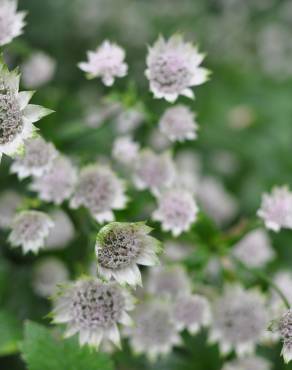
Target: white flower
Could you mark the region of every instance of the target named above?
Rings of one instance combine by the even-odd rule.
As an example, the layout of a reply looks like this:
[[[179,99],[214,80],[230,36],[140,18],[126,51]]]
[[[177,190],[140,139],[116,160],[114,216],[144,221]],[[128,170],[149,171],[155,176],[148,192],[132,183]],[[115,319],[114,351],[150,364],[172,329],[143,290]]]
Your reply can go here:
[[[175,162],[177,175],[176,174],[175,185],[183,187],[194,193],[198,191],[200,183],[201,171],[201,160],[198,154],[193,151],[195,150],[188,149],[184,149],[181,151],[179,151],[175,158]]]
[[[271,370],[271,364],[265,359],[261,357],[257,356],[250,356],[243,358],[235,359],[226,363],[223,367],[222,370]]]
[[[248,266],[257,268],[262,267],[269,262],[275,257],[275,252],[274,252],[268,235],[265,230],[259,228],[252,231],[245,235],[233,248],[232,252],[235,257]]]
[[[6,229],[10,228],[11,224],[16,212],[18,207],[20,207],[21,204],[23,199],[22,198],[18,193],[12,190],[6,190],[0,194],[0,228],[5,229]]]
[[[58,205],[69,198],[73,191],[77,178],[77,172],[75,168],[71,162],[67,157],[63,156],[58,156],[53,163],[51,169],[40,177],[36,178],[35,176],[31,185],[31,190],[36,191],[40,199],[47,202],[52,202]]]
[[[283,346],[281,354],[283,357],[286,364],[292,360],[292,311],[290,308],[289,310],[285,312],[283,316],[279,319],[277,323],[275,323],[276,329],[280,336],[283,342]]]
[[[155,150],[155,151],[160,152],[164,151],[170,148],[172,144],[170,140],[157,128],[155,127],[156,128],[152,129],[148,137],[147,142],[149,146]]]
[[[199,67],[205,56],[199,53],[197,48],[190,43],[186,43],[180,35],[174,35],[167,42],[162,36],[158,39],[152,48],[149,48],[149,52],[146,60],[147,68],[145,73],[150,83],[150,89],[156,98],[164,98],[170,102],[174,102],[180,94],[191,98],[195,97],[190,87],[202,84],[208,79],[208,72],[206,69]]]
[[[97,279],[90,279],[82,279],[63,287],[55,300],[53,314],[53,322],[58,323],[67,323],[67,329],[65,333],[66,338],[79,332],[79,341],[80,345],[88,344],[97,348],[102,341],[109,341],[120,347],[120,336],[118,326],[119,323],[126,325],[131,325],[132,321],[127,312],[134,308],[133,299],[127,290],[115,283],[105,283]]]
[[[122,77],[126,76],[128,68],[127,64],[124,61],[125,57],[125,53],[123,49],[119,46],[106,40],[98,47],[96,51],[87,51],[88,62],[82,62],[78,64],[79,68],[88,74],[89,78],[101,77],[103,83],[107,86],[112,86],[116,77]]]
[[[187,258],[195,249],[192,245],[184,242],[180,242],[171,240],[168,240],[164,242],[164,252],[163,257],[165,257],[168,261],[175,262],[180,262],[187,259]]]
[[[70,205],[73,208],[77,208],[83,206],[89,210],[96,221],[100,223],[113,221],[114,217],[113,210],[118,209],[122,209],[126,206],[127,198],[125,195],[125,188],[124,184],[109,167],[101,165],[89,165],[81,170],[73,195],[71,198]]]
[[[133,178],[134,183],[136,187],[140,190],[149,189],[152,193],[156,194],[162,189],[169,186],[173,183],[175,176],[175,167],[172,159],[170,153],[166,152],[161,154],[157,154],[149,149],[146,149],[141,151],[136,161],[135,166]]]
[[[131,137],[127,136],[121,136],[116,139],[113,144],[112,153],[113,158],[117,161],[123,164],[128,165],[133,164],[135,161],[138,155],[139,149],[139,144],[134,141]]]
[[[130,285],[142,285],[141,273],[137,265],[153,266],[159,263],[157,254],[160,250],[160,244],[158,240],[149,235],[152,229],[143,222],[131,223],[112,222],[101,229],[98,234],[95,248],[98,261],[98,273],[108,280],[112,277],[120,283],[127,283]]]
[[[206,298],[200,295],[191,295],[187,294],[179,296],[175,303],[173,307],[173,315],[174,321],[176,326],[179,331],[186,329],[192,334],[196,334],[202,326],[206,326],[210,324],[211,320],[211,312],[209,303]]]
[[[119,112],[121,111],[121,107],[120,103],[112,101],[107,101],[106,99],[102,99],[102,100],[98,106],[94,105],[90,105],[87,108],[84,119],[85,123],[88,127],[94,128],[98,128],[102,126],[105,122],[111,120],[116,117]],[[95,104],[95,96],[94,98],[94,104]],[[88,104],[87,100],[86,103]],[[84,94],[83,97],[84,99]],[[86,94],[85,97],[86,99]]]
[[[157,209],[153,212],[152,216],[153,220],[161,222],[163,231],[172,231],[173,236],[177,237],[182,233],[188,231],[193,223],[196,221],[198,210],[198,208],[192,193],[185,189],[181,188],[172,188],[161,193],[158,197],[158,205]]]
[[[16,173],[20,179],[27,178],[25,177],[33,176],[37,177],[41,176],[45,173],[51,168],[56,157],[58,153],[56,149],[52,143],[48,143],[40,137],[24,140],[24,151],[21,155],[17,155],[11,167],[11,173]]]
[[[259,291],[245,290],[240,286],[234,285],[225,288],[223,295],[214,301],[213,312],[213,317],[210,334],[210,342],[218,342],[221,354],[228,354],[234,349],[238,356],[243,356],[247,354],[251,354],[254,350],[256,345],[262,340],[267,326],[268,316],[265,306],[265,302]]]
[[[51,81],[55,73],[56,69],[56,61],[50,56],[43,52],[39,51],[32,54],[24,63],[21,68],[22,73],[22,77],[23,83],[26,88],[33,88],[31,89],[37,88]]]
[[[9,43],[15,38],[23,33],[23,28],[25,25],[24,19],[27,13],[23,11],[17,12],[17,0],[1,0],[0,5],[0,47]]]
[[[161,132],[167,136],[169,140],[174,141],[179,141],[192,140],[197,137],[197,132],[198,126],[195,120],[195,115],[187,106],[181,105],[177,105],[167,109],[161,118],[159,122],[159,127]]]
[[[28,104],[34,92],[19,92],[19,74],[15,71],[10,72],[5,64],[0,59],[0,160],[3,153],[11,156],[17,152],[21,147],[25,139],[32,136],[36,128],[33,124],[45,116],[51,113],[52,111],[37,105]]]
[[[64,283],[69,280],[69,272],[67,268],[64,263],[60,260],[54,257],[46,257],[36,263],[34,267],[33,274],[33,283],[32,281],[33,288],[36,294],[42,297],[46,298],[56,293],[59,284]]]
[[[121,134],[125,134],[133,131],[139,127],[142,123],[144,121],[145,117],[143,112],[137,108],[133,107],[133,108],[122,111],[118,116],[115,123],[115,128],[117,132]]]
[[[13,247],[21,246],[24,253],[31,251],[36,254],[39,250],[44,247],[45,240],[49,234],[50,229],[53,228],[54,224],[50,217],[46,213],[38,211],[32,210],[22,211],[17,214],[14,219],[11,226],[11,232],[8,239]]]
[[[162,302],[156,301],[151,301],[140,304],[135,310],[132,315],[135,322],[135,326],[126,329],[125,333],[129,338],[130,344],[134,352],[138,354],[145,353],[151,360],[155,360],[160,355],[166,355],[171,351],[172,347],[181,343],[181,340],[172,319],[170,306]]]
[[[54,227],[50,231],[48,238],[46,240],[45,249],[48,250],[61,249],[67,246],[73,239],[75,235],[75,229],[73,224],[71,220],[67,214],[61,209],[57,209],[50,213],[50,217],[51,217],[54,223]]]
[[[288,228],[292,229],[292,194],[286,186],[280,187],[274,187],[270,194],[265,193],[262,197],[262,202],[261,207],[256,214],[261,218],[262,218],[267,228],[277,232],[282,228]]]

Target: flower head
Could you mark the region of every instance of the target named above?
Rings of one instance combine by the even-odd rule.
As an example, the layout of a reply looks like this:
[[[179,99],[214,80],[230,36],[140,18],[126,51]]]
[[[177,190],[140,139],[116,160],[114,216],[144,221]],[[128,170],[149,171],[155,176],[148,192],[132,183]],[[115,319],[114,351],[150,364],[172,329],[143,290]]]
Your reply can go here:
[[[145,73],[150,83],[150,89],[156,98],[165,98],[168,102],[173,102],[177,99],[179,95],[184,95],[193,99],[194,94],[190,87],[202,84],[208,79],[208,72],[206,69],[199,67],[205,56],[199,53],[197,48],[190,43],[186,43],[180,35],[174,35],[167,41],[161,36],[149,50],[146,62],[147,68]]]
[[[54,226],[51,230],[47,239],[46,240],[45,250],[61,249],[67,246],[71,242],[75,235],[75,229],[73,224],[69,216],[61,209],[57,209],[50,213],[50,216],[54,222]]]
[[[292,228],[292,194],[286,186],[272,188],[271,194],[263,194],[261,207],[256,214],[264,221],[267,228],[277,232],[282,228]]]
[[[290,308],[288,311],[284,313],[280,319],[275,323],[275,328],[283,342],[283,346],[281,354],[283,357],[286,364],[292,360],[292,311]]]
[[[114,142],[112,150],[112,155],[115,160],[123,164],[128,165],[129,165],[135,161],[138,155],[139,148],[139,144],[132,140],[132,138],[128,136],[122,136],[117,138]]]
[[[145,118],[144,113],[140,110],[139,109],[134,107],[130,109],[124,110],[117,116],[115,127],[117,132],[121,134],[126,134],[133,131],[141,125]]]
[[[168,240],[164,242],[164,251],[163,258],[164,256],[166,260],[173,262],[180,262],[186,259],[191,254],[194,249],[194,247],[190,244],[182,242],[179,242],[171,240]]]
[[[193,223],[196,219],[198,211],[198,208],[192,193],[185,189],[181,188],[172,188],[161,193],[158,197],[158,205],[157,209],[153,212],[152,216],[153,220],[161,222],[163,231],[172,231],[173,236],[177,237],[179,235],[183,232],[188,231]]]
[[[197,136],[196,132],[199,127],[195,121],[195,116],[187,106],[181,105],[177,105],[167,109],[161,118],[159,122],[159,127],[161,132],[166,135],[166,137],[172,141],[179,141],[192,140],[196,138]]]
[[[25,25],[24,19],[27,13],[22,11],[17,13],[17,0],[2,0],[0,3],[0,47],[9,43],[15,38],[23,33],[23,28]]]
[[[95,220],[100,223],[114,221],[113,209],[122,209],[126,206],[127,199],[125,195],[125,188],[124,184],[109,167],[101,165],[89,165],[81,170],[70,204],[73,209],[82,206],[88,208]]]
[[[29,176],[33,176],[37,177],[41,176],[45,173],[51,168],[56,157],[58,153],[53,144],[47,142],[39,136],[35,138],[27,139],[24,143],[24,151],[23,155],[17,155],[17,156],[11,167],[11,172],[18,174],[19,179],[22,179]]]
[[[63,287],[54,302],[53,319],[54,323],[66,323],[68,327],[64,335],[68,337],[78,333],[80,345],[88,344],[98,348],[101,341],[108,340],[119,347],[120,343],[120,336],[118,326],[119,323],[126,325],[131,325],[132,321],[126,312],[134,309],[133,299],[127,290],[115,283],[105,283],[97,279],[82,279]]]
[[[98,47],[96,51],[90,51],[87,53],[88,61],[86,62],[82,62],[78,64],[79,68],[88,74],[89,78],[101,77],[103,83],[107,86],[112,86],[116,77],[122,77],[126,76],[128,68],[127,64],[124,61],[125,57],[125,53],[123,49],[119,46],[106,40]]]
[[[21,246],[24,253],[31,251],[36,254],[40,249],[44,247],[46,237],[50,234],[49,233],[50,229],[54,226],[53,222],[47,214],[43,212],[32,210],[22,211],[17,214],[14,219],[11,226],[11,232],[9,236],[9,241],[13,247]]]
[[[98,272],[108,280],[112,277],[121,283],[127,283],[131,285],[142,285],[141,274],[137,264],[151,266],[158,264],[159,262],[157,254],[160,250],[160,243],[154,238],[148,235],[152,229],[142,222],[134,223],[130,223],[112,222],[101,229],[98,234],[96,244],[96,252],[98,260]]]
[[[265,359],[261,357],[257,356],[248,356],[248,357],[236,359],[226,363],[222,369],[223,370],[271,370],[271,364]]]
[[[19,194],[14,191],[10,190],[9,190],[2,192],[0,195],[0,228],[4,229],[8,229],[11,225],[12,221],[14,217],[18,207],[20,206],[22,202],[22,198]]]

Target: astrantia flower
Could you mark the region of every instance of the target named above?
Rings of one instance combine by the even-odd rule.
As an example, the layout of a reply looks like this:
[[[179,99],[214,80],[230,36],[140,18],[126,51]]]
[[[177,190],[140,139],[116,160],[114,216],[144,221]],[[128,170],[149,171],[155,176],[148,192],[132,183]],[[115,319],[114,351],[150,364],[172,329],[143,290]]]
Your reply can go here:
[[[77,172],[71,161],[67,157],[63,156],[58,156],[54,161],[49,171],[44,174],[40,177],[34,178],[31,185],[31,189],[37,192],[40,199],[48,202],[52,202],[58,205],[69,198],[73,191],[77,178]]]
[[[128,68],[127,64],[124,61],[125,57],[125,53],[123,49],[119,46],[106,40],[98,47],[96,51],[88,51],[87,53],[88,61],[79,63],[78,65],[80,69],[87,73],[89,78],[101,77],[103,83],[107,86],[112,86],[116,77],[122,77],[126,76]]]
[[[182,105],[178,105],[167,109],[161,118],[159,122],[159,127],[162,133],[166,135],[171,141],[182,141],[195,139],[197,136],[197,132],[198,126],[195,120],[195,114],[186,106]]]
[[[250,232],[243,237],[234,247],[232,252],[235,257],[245,264],[250,267],[261,267],[268,263],[274,258],[275,254],[273,250],[267,233],[262,229],[257,229]]]
[[[274,284],[278,287],[288,301],[291,307],[292,305],[292,275],[291,271],[285,271],[285,270],[277,273],[273,279]],[[284,307],[284,305],[283,301],[277,292],[271,286],[271,303],[274,307],[278,305],[279,309],[280,309]]]
[[[172,262],[180,262],[185,259],[195,250],[193,246],[189,244],[183,242],[179,242],[170,240],[164,242],[164,252],[163,257]]]
[[[180,94],[192,98],[194,97],[193,91],[189,88],[193,86],[199,85],[207,81],[208,73],[206,69],[199,67],[205,56],[199,53],[197,48],[190,43],[186,43],[180,35],[174,35],[167,42],[162,36],[158,39],[152,48],[149,48],[149,52],[146,60],[147,68],[145,73],[150,83],[150,89],[156,98],[164,98],[170,102],[174,102]]]
[[[52,166],[54,161],[57,156],[57,151],[52,143],[48,143],[40,137],[25,140],[24,145],[24,153],[21,155],[17,155],[17,156],[11,167],[11,172],[17,174],[20,179],[30,176],[34,176],[38,177],[41,176],[49,170]]]
[[[211,318],[211,314],[210,307],[209,303],[206,298],[200,295],[183,295],[179,296],[174,305],[173,310],[173,316],[175,324],[178,330],[182,330],[186,329],[192,334],[196,334],[202,326],[206,326],[210,324]]]
[[[121,134],[125,134],[131,132],[140,126],[145,118],[144,113],[140,110],[135,108],[131,108],[123,111],[119,114],[116,120],[115,127],[116,131]]]
[[[125,188],[124,184],[109,167],[100,165],[89,165],[81,170],[70,204],[72,208],[76,208],[83,206],[89,209],[93,217],[100,223],[114,221],[113,209],[122,209],[126,206],[127,199],[125,195]]]
[[[37,105],[28,104],[34,92],[19,92],[19,74],[15,71],[10,72],[4,63],[0,59],[0,160],[2,155],[3,154],[12,155],[19,150],[24,140],[31,136],[36,129],[33,123],[38,121],[43,117],[51,113],[52,111]]]
[[[85,104],[89,105],[86,110],[84,120],[85,124],[89,127],[94,128],[98,128],[102,126],[105,122],[111,120],[116,117],[121,110],[121,106],[119,102],[111,101],[107,101],[106,99],[102,99],[98,106],[94,105],[90,105],[87,100]]]
[[[264,336],[267,325],[268,317],[266,310],[264,299],[258,291],[246,290],[237,285],[226,288],[222,296],[215,301],[213,309],[213,317],[210,336],[210,342],[219,342],[220,352],[226,355],[234,349],[239,356],[245,355],[253,352],[256,346]]]
[[[126,329],[125,333],[129,338],[130,344],[134,352],[139,354],[144,353],[152,360],[156,359],[159,355],[165,355],[169,353],[173,346],[180,344],[181,340],[172,319],[170,306],[158,301],[153,301],[140,304],[133,313],[133,318],[135,322],[134,326]]]
[[[139,144],[132,140],[132,138],[128,136],[121,136],[123,137],[119,137],[114,141],[112,151],[112,155],[115,160],[121,163],[126,165],[133,164],[133,163],[136,159],[138,155],[139,148]]]
[[[17,208],[21,205],[22,201],[22,197],[17,193],[11,190],[7,190],[0,194],[0,228],[7,229],[11,226],[12,221],[15,215]]]
[[[40,249],[44,247],[45,239],[49,234],[50,229],[53,228],[54,224],[50,217],[46,213],[38,211],[33,210],[29,210],[20,212],[16,215],[12,223],[11,228],[11,232],[9,236],[9,241],[13,247],[21,246],[24,253],[31,251],[37,253]]]
[[[158,203],[158,208],[153,212],[152,216],[153,220],[161,222],[163,231],[171,231],[174,237],[176,237],[182,233],[189,230],[191,226],[195,221],[198,213],[198,208],[192,193],[185,189],[181,188],[175,188],[164,191],[160,194],[157,199]]]
[[[151,266],[158,264],[159,262],[157,254],[160,250],[160,245],[159,241],[149,235],[152,229],[143,222],[129,223],[113,222],[103,227],[98,234],[96,244],[96,252],[98,260],[98,273],[107,279],[112,277],[121,283],[127,283],[131,285],[142,285],[141,273],[136,264]]]
[[[233,360],[227,363],[223,366],[222,370],[271,370],[271,364],[265,359],[261,357],[257,356],[253,356],[251,357],[247,357]]]
[[[171,185],[174,180],[175,176],[175,169],[174,164],[171,157],[169,153],[167,152],[161,154],[157,154],[148,149],[141,151],[135,165],[134,176],[133,180],[137,188],[141,190],[146,189],[150,189],[153,193],[157,194],[160,190]]]
[[[51,296],[56,293],[59,284],[64,283],[69,280],[69,272],[64,263],[60,260],[54,257],[47,257],[38,262],[34,267],[33,276],[33,281],[32,283],[35,293],[42,297],[47,297]]]
[[[25,25],[24,19],[26,14],[26,12],[21,11],[17,13],[17,0],[2,0],[0,3],[0,46],[6,45],[12,41],[16,37],[23,33],[23,28]]]
[[[79,339],[80,345],[88,344],[98,348],[101,341],[108,340],[119,347],[120,343],[120,336],[118,326],[119,323],[126,325],[131,325],[132,321],[126,312],[134,309],[133,299],[126,289],[114,283],[105,283],[97,279],[83,279],[64,287],[61,290],[54,303],[53,320],[56,323],[67,323],[67,329],[65,333],[66,338],[79,332]]]
[[[71,242],[75,235],[75,231],[74,226],[71,220],[67,214],[61,209],[58,209],[50,213],[50,216],[54,222],[54,226],[51,230],[45,244],[45,250],[61,249],[67,246]]]
[[[278,321],[273,323],[273,326],[279,334],[283,342],[283,346],[281,354],[283,357],[286,364],[292,360],[292,311],[290,308]]]
[[[277,232],[282,228],[287,228],[292,229],[292,194],[286,186],[280,187],[275,187],[270,194],[263,194],[261,207],[256,214],[261,218],[262,218],[267,228]]]

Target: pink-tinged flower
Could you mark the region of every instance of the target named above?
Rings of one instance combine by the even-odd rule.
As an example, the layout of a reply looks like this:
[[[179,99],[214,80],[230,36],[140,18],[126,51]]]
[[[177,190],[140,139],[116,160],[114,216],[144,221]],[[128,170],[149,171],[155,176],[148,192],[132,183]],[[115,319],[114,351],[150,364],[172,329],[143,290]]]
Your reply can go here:
[[[209,72],[206,69],[199,67],[204,58],[204,54],[200,54],[197,48],[190,43],[184,42],[183,38],[179,35],[175,35],[166,41],[162,36],[157,40],[153,47],[149,48],[149,52],[146,60],[147,66],[145,73],[150,83],[150,89],[153,93],[155,98],[164,98],[170,102],[174,102],[180,94],[193,99],[194,94],[190,87],[202,84],[207,81]]]
[[[23,33],[23,28],[25,25],[24,19],[27,13],[23,11],[17,12],[17,0],[2,0],[0,3],[0,47],[9,43],[15,38]]]
[[[281,354],[283,356],[285,363],[289,363],[292,359],[292,310],[290,309],[284,313],[281,318],[277,320],[272,323],[273,324],[272,328],[279,334],[283,342],[283,346]]]
[[[261,218],[262,218],[267,228],[277,232],[282,228],[287,228],[292,229],[292,194],[286,186],[280,187],[275,187],[270,194],[265,193],[262,197],[262,202],[261,207],[256,214]]]
[[[139,144],[132,139],[131,137],[127,136],[121,136],[116,139],[113,144],[112,153],[113,158],[120,163],[126,165],[133,165],[138,155],[139,149]]]
[[[122,77],[126,76],[128,68],[127,64],[124,61],[125,57],[125,53],[123,49],[119,46],[106,40],[98,47],[96,51],[88,51],[87,56],[89,61],[79,63],[78,65],[80,69],[87,73],[88,77],[91,78],[100,77],[103,83],[107,86],[112,86],[116,77]]]

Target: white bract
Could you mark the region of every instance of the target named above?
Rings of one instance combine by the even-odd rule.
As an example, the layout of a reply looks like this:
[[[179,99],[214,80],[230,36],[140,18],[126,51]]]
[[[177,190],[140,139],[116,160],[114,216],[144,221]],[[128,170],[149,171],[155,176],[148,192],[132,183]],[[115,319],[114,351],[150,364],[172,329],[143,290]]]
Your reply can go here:
[[[290,309],[281,317],[276,325],[277,326],[277,330],[283,342],[283,346],[281,354],[283,357],[286,364],[292,360],[292,310]]]
[[[27,13],[23,11],[17,12],[17,0],[1,0],[0,5],[0,47],[9,43],[15,38],[23,33],[23,28],[25,25],[24,19]]]

